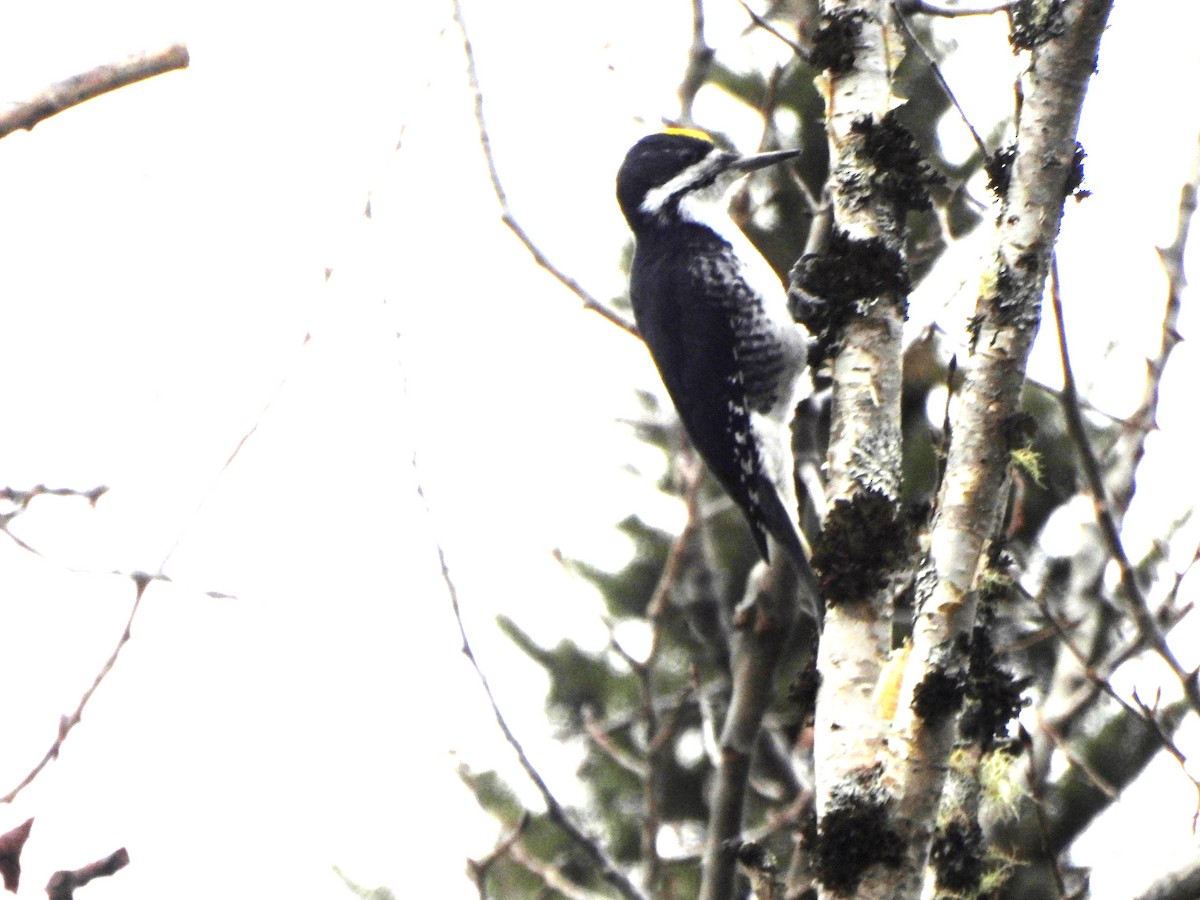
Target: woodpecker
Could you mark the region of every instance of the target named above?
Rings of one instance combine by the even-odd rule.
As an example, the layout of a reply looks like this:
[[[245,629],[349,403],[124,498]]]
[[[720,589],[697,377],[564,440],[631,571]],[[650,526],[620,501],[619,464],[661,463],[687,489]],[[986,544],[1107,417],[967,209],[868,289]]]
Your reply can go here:
[[[728,214],[726,193],[746,173],[796,157],[799,151],[782,151],[743,156],[719,148],[706,134],[687,128],[646,136],[630,149],[617,175],[617,199],[637,242],[630,275],[630,294],[636,323],[692,442],[717,480],[745,514],[762,559],[771,561],[769,538],[784,548],[803,576],[813,578],[801,533],[790,428],[797,406],[813,389],[807,367],[809,332],[790,315],[782,281]]]

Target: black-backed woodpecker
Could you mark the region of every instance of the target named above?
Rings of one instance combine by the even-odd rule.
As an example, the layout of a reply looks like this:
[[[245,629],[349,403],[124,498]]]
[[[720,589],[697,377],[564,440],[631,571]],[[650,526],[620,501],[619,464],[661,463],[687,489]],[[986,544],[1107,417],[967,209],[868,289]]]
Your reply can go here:
[[[790,426],[798,404],[813,390],[806,363],[810,333],[790,315],[782,280],[729,216],[726,195],[731,185],[746,173],[795,157],[799,151],[782,151],[743,156],[721,149],[701,131],[673,129],[644,137],[630,149],[617,175],[617,198],[637,242],[630,275],[630,294],[636,322],[691,440],[712,473],[745,514],[763,560],[770,561],[769,538],[782,546],[805,576],[811,577],[799,516]]]

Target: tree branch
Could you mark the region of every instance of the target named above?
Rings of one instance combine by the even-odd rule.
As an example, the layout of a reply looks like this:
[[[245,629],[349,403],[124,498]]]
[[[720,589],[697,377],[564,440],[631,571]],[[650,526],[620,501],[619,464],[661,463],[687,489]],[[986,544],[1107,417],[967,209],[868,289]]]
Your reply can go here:
[[[512,211],[497,168],[484,115],[483,98],[476,67],[474,52],[459,0],[454,0],[453,7],[454,18],[462,37],[469,84],[474,100],[474,113],[481,148],[485,158],[490,181],[501,211],[501,220],[525,247],[539,266],[544,269],[581,300],[585,309],[592,311],[634,336],[639,336],[634,324],[589,293],[578,281],[554,264],[535,243],[518,221]]]
[[[81,720],[83,711],[102,682],[112,670],[122,649],[131,638],[131,628],[147,586],[153,580],[152,576],[142,573],[131,576],[136,586],[136,595],[124,629],[112,652],[95,677],[93,683],[83,695],[74,712],[69,716],[63,716],[60,720],[58,734],[43,758],[25,777],[20,783],[0,799],[0,804],[11,803],[58,755],[69,733]]]
[[[995,532],[1001,513],[1014,426],[1028,353],[1039,322],[1041,297],[1073,170],[1079,114],[1113,0],[1072,0],[1062,5],[1063,32],[1033,50],[1019,118],[1014,166],[995,234],[996,250],[977,302],[971,351],[945,474],[930,535],[929,570],[919,582],[912,651],[901,688],[899,715],[889,745],[889,772],[897,786],[896,823],[904,832],[909,851],[903,876],[914,892],[920,883],[954,734],[954,716],[920,716],[913,703],[926,679],[945,672],[945,655],[968,635],[976,620],[977,579],[984,566],[986,545]]]
[[[170,71],[186,68],[189,64],[189,54],[185,44],[176,44],[158,50],[130,56],[121,62],[103,65],[51,85],[30,98],[12,105],[0,113],[0,139],[18,130],[30,130],[37,124],[72,107],[103,94]]]
[[[602,878],[615,888],[627,900],[646,900],[643,896],[593,837],[586,834],[572,819],[570,815],[557,799],[528,756],[500,709],[487,677],[475,656],[467,634],[461,612],[457,586],[451,574],[443,546],[435,535],[434,542],[442,577],[462,641],[461,651],[471,664],[487,698],[498,726],[506,740],[516,753],[519,763],[541,795],[550,819],[596,866]],[[418,478],[417,492],[427,512],[432,518],[432,512],[422,484]],[[412,466],[419,472],[415,457]]]
[[[945,6],[933,3],[928,0],[897,0],[896,7],[904,15],[921,14],[939,17],[962,17],[980,15],[989,15],[999,12],[1006,11],[1015,5],[1016,0],[1005,0],[1001,2],[979,7],[961,7],[953,4]]]
[[[767,20],[754,11],[744,0],[737,0],[750,17],[755,27],[761,28],[788,46],[797,56],[806,61],[810,59],[810,53],[795,41],[791,40],[777,29]]]
[[[900,504],[901,420],[901,330],[905,298],[895,279],[884,277],[858,288],[859,295],[824,301],[850,307],[836,340],[841,347],[832,361],[832,407],[827,462],[828,511],[813,561],[820,574],[827,611],[819,648],[820,685],[813,730],[818,824],[818,869],[828,875],[837,864],[837,842],[826,829],[837,796],[872,770],[882,750],[885,725],[872,698],[883,662],[891,648],[892,567],[908,563],[907,554],[900,551],[895,517]],[[869,186],[878,184],[880,170],[866,148],[865,131],[882,122],[894,104],[892,81],[903,43],[883,0],[847,3],[822,1],[824,20],[845,28],[852,67],[826,70],[816,81],[825,98],[830,167],[827,189],[833,216],[829,247],[872,248],[872,258],[893,273],[903,268],[903,228],[890,201]],[[852,265],[834,256],[838,268]]]
[[[1077,391],[1066,341],[1056,259],[1051,255],[1050,293],[1055,320],[1064,379],[1063,406],[1069,432],[1080,456],[1082,468],[1092,494],[1096,517],[1110,555],[1117,563],[1125,598],[1140,633],[1178,679],[1193,710],[1200,712],[1200,689],[1195,672],[1187,672],[1175,657],[1141,588],[1136,574],[1125,551],[1099,462],[1087,436],[1078,405],[1074,401]],[[1153,385],[1153,395],[1157,397],[1157,379]]]
[[[720,734],[716,776],[709,803],[709,818],[702,865],[702,882],[698,900],[725,900],[733,895],[737,859],[726,848],[740,837],[752,753],[772,694],[776,666],[797,621],[797,579],[789,563],[780,560],[770,567],[760,561],[750,575],[746,596],[735,613],[735,630],[731,658],[732,696]]]
[[[678,90],[681,125],[694,125],[693,108],[695,97],[706,80],[715,52],[707,43],[704,35],[705,27],[705,19],[702,0],[692,0],[692,40],[689,48],[687,65]]]
[[[1146,890],[1137,896],[1136,900],[1192,900],[1200,895],[1200,856],[1197,856],[1181,868],[1159,878]]]
[[[95,878],[110,876],[128,865],[130,860],[127,850],[123,846],[106,857],[75,870],[63,870],[54,873],[47,884],[46,891],[49,900],[73,900],[75,889],[86,885]]]

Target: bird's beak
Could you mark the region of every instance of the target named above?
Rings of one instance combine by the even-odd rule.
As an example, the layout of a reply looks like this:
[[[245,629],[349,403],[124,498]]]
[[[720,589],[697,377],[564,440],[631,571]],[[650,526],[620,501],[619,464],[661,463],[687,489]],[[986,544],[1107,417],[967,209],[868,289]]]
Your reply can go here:
[[[763,153],[742,157],[731,163],[729,167],[731,170],[744,173],[753,171],[798,157],[801,152],[798,148],[793,150],[783,150]]]

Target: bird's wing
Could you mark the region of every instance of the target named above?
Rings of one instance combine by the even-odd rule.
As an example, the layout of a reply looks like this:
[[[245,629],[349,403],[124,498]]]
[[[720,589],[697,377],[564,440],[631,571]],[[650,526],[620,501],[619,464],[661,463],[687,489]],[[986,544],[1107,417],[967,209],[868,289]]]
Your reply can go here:
[[[787,364],[785,349],[772,337],[756,297],[739,275],[735,261],[724,253],[688,253],[689,265],[672,272],[639,279],[636,272],[630,289],[640,329],[691,440],[710,470],[746,515],[762,557],[769,560],[766,534],[770,533],[794,555],[804,559],[795,524],[799,511],[786,509],[778,491],[768,475],[751,414],[768,411],[777,402],[780,378]],[[641,302],[641,293],[650,282],[662,292],[653,302]]]

